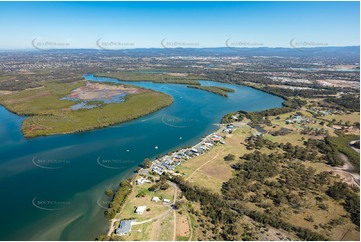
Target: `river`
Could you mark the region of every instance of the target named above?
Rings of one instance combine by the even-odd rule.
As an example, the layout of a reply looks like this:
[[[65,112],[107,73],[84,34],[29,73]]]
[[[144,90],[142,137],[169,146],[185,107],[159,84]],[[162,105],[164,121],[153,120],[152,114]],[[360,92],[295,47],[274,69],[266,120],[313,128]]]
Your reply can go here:
[[[239,110],[250,111],[258,111],[281,106],[283,101],[281,98],[249,87],[208,81],[199,81],[204,85],[213,85],[229,87],[235,90],[228,98],[200,90],[188,88],[184,85],[170,84],[159,84],[148,82],[123,82],[163,92],[174,97],[174,104],[159,111],[130,122],[102,129],[76,134],[58,135],[26,139],[21,132],[21,123],[24,118],[14,114],[0,106],[0,163],[1,218],[0,240],[93,240],[98,235],[107,231],[108,223],[103,214],[109,201],[103,192],[109,188],[115,189],[121,180],[130,177],[135,169],[146,157],[152,158],[175,149],[195,144],[202,137],[214,131],[223,116],[230,112]],[[91,75],[83,75],[88,81],[120,82],[110,78],[98,78]]]

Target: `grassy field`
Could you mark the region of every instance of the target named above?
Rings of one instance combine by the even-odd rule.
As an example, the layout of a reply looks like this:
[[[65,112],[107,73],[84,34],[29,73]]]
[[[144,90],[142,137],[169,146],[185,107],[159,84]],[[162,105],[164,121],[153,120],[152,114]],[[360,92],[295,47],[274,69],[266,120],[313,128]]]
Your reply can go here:
[[[322,118],[327,120],[332,121],[334,118],[337,121],[341,120],[343,122],[347,122],[347,121],[351,123],[352,124],[356,122],[360,122],[360,114],[359,112],[355,112],[350,114],[344,115],[335,115],[335,114],[323,116]]]
[[[347,213],[343,207],[342,201],[337,201],[325,195],[325,191],[299,191],[295,190],[295,195],[299,192],[304,193],[302,197],[302,207],[296,210],[286,203],[279,205],[274,204],[272,200],[265,197],[262,198],[262,206],[250,201],[244,204],[248,209],[267,213],[266,209],[276,216],[289,223],[302,228],[306,228],[317,233],[324,235],[334,240],[358,240],[360,235],[358,227],[352,223]],[[227,135],[225,140],[226,144],[217,146],[204,154],[186,161],[181,166],[176,168],[184,177],[188,181],[195,185],[207,188],[216,193],[221,193],[222,184],[235,176],[229,165],[236,162],[243,162],[239,157],[246,153],[254,152],[254,150],[250,151],[245,148],[245,138],[255,133],[255,130],[246,125]],[[316,137],[311,135],[301,135],[302,124],[285,124],[285,120],[292,114],[290,113],[279,115],[280,118],[270,117],[272,124],[271,126],[261,125],[266,131],[273,131],[285,127],[293,131],[291,133],[283,136],[273,136],[269,134],[264,135],[264,138],[274,142],[283,143],[289,142],[294,145],[303,146],[304,140]],[[349,141],[358,138],[353,136],[347,136],[350,138],[337,138],[331,127],[322,126],[317,122],[314,124],[305,124],[309,126],[328,129],[332,135],[333,143],[346,144],[343,147],[351,150],[348,145]],[[323,172],[329,172],[335,169],[324,163],[320,163],[304,161],[303,164],[307,167],[315,169],[316,174]],[[234,154],[236,157],[236,161],[230,162],[225,162],[223,158],[228,154]],[[321,209],[318,202],[314,197],[321,197],[327,209]],[[256,194],[252,192],[245,193],[245,198],[249,199]],[[267,154],[274,151],[262,147],[261,152]],[[313,117],[306,111],[301,113],[308,118]],[[262,236],[256,227],[254,236]],[[336,182],[341,179],[332,175],[332,181]],[[345,117],[344,120],[350,120],[354,119],[353,114],[349,117]],[[277,181],[277,176],[269,179],[268,181]],[[202,236],[196,228],[197,236]],[[287,167],[287,164],[282,164],[281,167]]]
[[[22,130],[26,137],[32,137],[46,135],[60,134],[80,132],[108,126],[127,121],[149,114],[169,105],[174,101],[172,97],[162,93],[149,90],[139,94],[130,95],[126,97],[125,102],[119,103],[104,104],[101,108],[71,110],[69,107],[79,102],[64,100],[59,100],[77,88],[85,85],[84,81],[78,82],[63,84],[52,82],[43,83],[44,87],[40,88],[15,92],[0,97],[0,103],[11,111],[20,115],[30,116],[23,121]]]
[[[244,126],[244,127],[236,130],[231,134],[227,135],[225,140],[226,144],[222,145],[218,145],[214,147],[209,151],[199,156],[186,161],[180,166],[176,166],[176,171],[178,171],[182,174],[184,174],[184,178],[192,183],[209,189],[213,192],[220,193],[221,188],[223,183],[231,178],[233,174],[233,169],[229,166],[235,161],[225,161],[224,157],[229,154],[234,154],[237,160],[246,153],[250,153],[254,151],[248,150],[242,144],[246,138],[248,136],[255,132],[248,126]],[[267,153],[267,149],[262,149],[260,150]]]
[[[14,78],[14,76],[0,76],[0,82],[6,80],[8,80]]]
[[[219,153],[223,154],[224,146],[216,146],[210,151],[200,156],[196,157],[184,162],[182,165],[176,168],[181,174],[185,174],[184,177],[190,182],[207,188],[215,192],[219,192],[223,182],[229,179],[232,175],[232,170],[228,164],[224,160],[222,156],[218,155]]]
[[[155,183],[146,183],[142,185],[134,185],[131,194],[129,195],[123,208],[119,214],[117,214],[116,218],[121,220],[130,219],[134,219],[138,222],[146,221],[146,220],[154,218],[160,215],[164,214],[165,216],[152,221],[147,222],[143,224],[132,226],[132,231],[129,235],[121,237],[123,239],[132,241],[137,240],[172,240],[173,236],[173,211],[166,213],[171,208],[167,205],[163,205],[162,201],[156,202],[151,201],[152,197],[157,196],[162,199],[168,199],[173,200],[174,191],[173,187],[170,187],[166,190],[160,190],[156,192],[150,191],[147,189]],[[135,210],[137,206],[143,206],[147,206],[148,211],[146,211],[141,215],[135,214]],[[141,196],[138,194],[144,194]]]
[[[150,201],[154,195],[164,199],[165,198],[172,200],[173,198],[173,188],[171,187],[164,191],[161,190],[156,192],[150,191],[147,189],[153,184],[148,184],[138,185],[134,186],[132,192],[127,199],[127,201],[121,213],[116,216],[117,218],[122,219],[135,218],[138,222],[143,221],[148,219],[153,218],[169,210],[169,206],[164,206],[161,201],[157,202]],[[151,210],[145,212],[141,215],[135,214],[134,212],[137,206],[145,206]],[[138,193],[143,193],[145,197],[137,197]]]
[[[120,237],[122,240],[137,241],[144,241],[149,240],[150,235],[152,231],[152,222],[148,223],[146,223],[132,226],[132,229],[130,234],[129,235]]]
[[[124,71],[125,72],[103,73],[97,73],[95,74],[96,76],[105,77],[115,78],[124,81],[149,81],[157,83],[164,83],[179,84],[200,85],[200,83],[196,80],[203,79],[205,78],[199,75],[189,74],[185,76],[178,76],[166,73],[142,73],[138,72]]]
[[[173,240],[174,226],[174,217],[173,212],[172,212],[165,217],[161,219],[160,218],[159,224],[160,222],[160,228],[153,228],[155,233],[158,234],[157,239],[157,241],[171,241]]]

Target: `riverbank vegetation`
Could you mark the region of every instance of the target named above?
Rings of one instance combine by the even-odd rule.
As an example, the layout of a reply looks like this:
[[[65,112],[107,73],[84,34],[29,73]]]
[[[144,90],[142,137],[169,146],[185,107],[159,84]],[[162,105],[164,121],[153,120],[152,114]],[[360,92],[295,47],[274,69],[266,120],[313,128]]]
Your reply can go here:
[[[189,85],[186,87],[191,88],[198,89],[206,91],[219,95],[226,97],[227,97],[229,92],[233,92],[236,90],[229,88],[225,87],[211,86],[203,86]]]
[[[110,204],[109,203],[109,207],[104,213],[107,218],[110,219],[114,218],[117,213],[119,213],[126,200],[127,196],[128,197],[132,190],[132,186],[129,180],[125,180],[120,183],[119,187],[114,195]]]
[[[32,89],[15,92],[0,96],[0,103],[7,109],[19,115],[28,116],[23,122],[22,127],[23,134],[27,137],[32,137],[46,135],[60,134],[80,132],[108,126],[123,122],[129,121],[151,113],[170,105],[174,101],[171,96],[158,92],[146,89],[142,92],[137,94],[127,95],[124,102],[116,103],[103,104],[99,107],[88,109],[83,109],[73,110],[69,107],[82,101],[61,100],[73,90],[85,85],[86,81],[79,81],[70,83],[46,82],[42,83],[43,87],[39,89]]]
[[[263,123],[270,124],[270,122],[268,118],[270,116],[275,116],[291,112],[299,109],[307,103],[307,102],[301,99],[297,98],[287,98],[283,103],[283,107],[277,108],[268,109],[263,111],[254,112],[250,112],[240,111],[236,112],[226,115],[222,118],[222,123],[228,123],[233,121],[232,116],[236,115],[238,116],[238,120],[242,120],[243,118],[247,118],[251,120],[253,125],[254,124],[258,124]]]
[[[199,85],[201,84],[197,81],[204,78],[203,76],[191,74],[181,74],[155,73],[145,73],[130,71],[121,71],[123,72],[95,73],[95,76],[100,77],[106,77],[113,78],[117,79],[121,81],[148,81],[156,83],[182,84],[189,85]]]
[[[226,115],[227,123],[231,123],[236,128],[230,133],[225,134],[225,145],[216,146],[206,153],[183,162],[175,171],[176,176],[169,177],[182,192],[176,204],[182,213],[194,218],[192,225],[193,240],[268,240],[268,238],[302,240],[359,240],[359,190],[357,180],[349,178],[352,171],[344,170],[340,167],[346,162],[339,156],[342,152],[351,163],[359,154],[349,146],[349,141],[358,140],[359,136],[352,134],[357,132],[360,125],[342,122],[334,126],[333,121],[319,117],[306,100],[288,97],[286,105],[281,108],[249,113],[237,112]],[[162,192],[162,184],[167,184],[163,175],[158,182],[145,185],[137,193],[131,203],[140,205],[138,199],[149,197],[141,204],[148,204],[150,194],[155,191]],[[153,224],[150,231],[167,229],[161,224]],[[344,120],[353,119],[356,113],[344,114]],[[126,212],[122,216],[128,217],[135,211]],[[146,235],[145,239],[152,239],[151,235]],[[147,160],[145,167],[150,167]]]

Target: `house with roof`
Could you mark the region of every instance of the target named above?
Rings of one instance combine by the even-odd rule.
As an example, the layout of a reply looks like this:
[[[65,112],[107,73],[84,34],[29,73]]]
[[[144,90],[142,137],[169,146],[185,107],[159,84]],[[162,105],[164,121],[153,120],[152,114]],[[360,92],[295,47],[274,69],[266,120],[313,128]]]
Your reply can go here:
[[[167,204],[171,202],[171,200],[169,199],[163,199],[163,203],[167,203]]]
[[[150,183],[152,182],[148,180],[143,177],[142,177],[138,179],[137,178],[136,183],[137,185],[141,185],[145,183]]]
[[[160,201],[159,197],[153,197],[151,201],[157,202]]]
[[[161,174],[165,173],[165,169],[163,167],[157,166],[153,166],[152,171],[157,173],[159,175],[163,175]]]
[[[132,224],[135,220],[124,220],[120,222],[119,226],[116,230],[115,233],[120,236],[123,236],[128,234],[131,230]]]
[[[135,211],[136,214],[141,215],[144,213],[147,207],[145,206],[138,206]]]

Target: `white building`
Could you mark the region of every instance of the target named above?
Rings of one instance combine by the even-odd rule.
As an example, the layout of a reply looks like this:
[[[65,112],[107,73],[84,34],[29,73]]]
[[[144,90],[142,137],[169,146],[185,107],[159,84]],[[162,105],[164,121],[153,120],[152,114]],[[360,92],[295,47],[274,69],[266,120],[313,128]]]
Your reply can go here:
[[[137,185],[141,185],[145,183],[151,183],[151,181],[145,179],[145,178],[142,177],[138,179],[137,178],[136,183]]]
[[[135,211],[135,213],[141,215],[145,212],[146,208],[146,206],[138,206]]]
[[[157,202],[160,201],[159,197],[153,197],[151,201]]]

